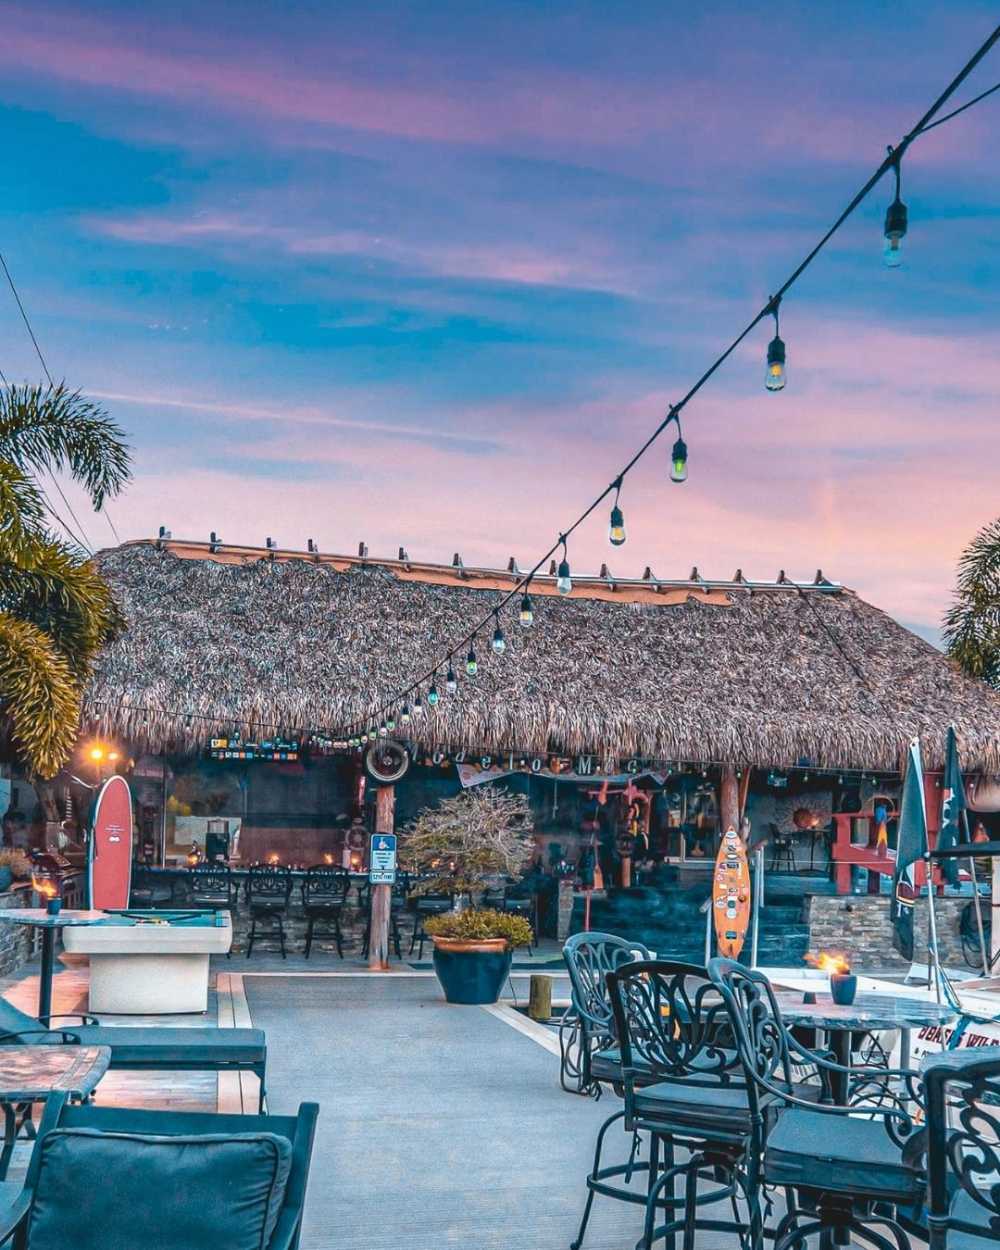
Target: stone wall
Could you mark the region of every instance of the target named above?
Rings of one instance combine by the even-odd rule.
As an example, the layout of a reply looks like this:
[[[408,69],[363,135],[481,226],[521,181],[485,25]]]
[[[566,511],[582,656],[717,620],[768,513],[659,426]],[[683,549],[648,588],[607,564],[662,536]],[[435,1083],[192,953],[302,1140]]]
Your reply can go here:
[[[810,951],[832,950],[847,953],[856,968],[905,968],[909,965],[894,948],[889,895],[814,896],[806,900]],[[960,914],[971,899],[967,897],[937,897],[935,909],[937,921],[939,951],[943,964],[957,967],[964,966],[959,927]],[[917,901],[914,930],[914,957],[916,962],[927,962],[927,899]]]
[[[22,924],[0,924],[0,977],[9,977],[30,958],[33,931]],[[31,906],[32,890],[24,887],[16,887],[0,893],[0,909],[13,909]]]

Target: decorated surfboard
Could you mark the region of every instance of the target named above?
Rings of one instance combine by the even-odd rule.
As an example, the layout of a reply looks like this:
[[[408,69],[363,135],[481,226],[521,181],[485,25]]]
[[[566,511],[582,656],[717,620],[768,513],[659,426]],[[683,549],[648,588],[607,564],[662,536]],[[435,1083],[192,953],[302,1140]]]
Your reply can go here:
[[[715,861],[713,887],[713,911],[717,950],[720,955],[733,959],[738,958],[744,944],[751,916],[751,884],[747,853],[743,840],[732,828],[725,832]]]
[[[133,821],[131,793],[125,778],[113,776],[100,788],[94,807],[88,853],[89,906],[96,910],[128,908],[131,878]]]

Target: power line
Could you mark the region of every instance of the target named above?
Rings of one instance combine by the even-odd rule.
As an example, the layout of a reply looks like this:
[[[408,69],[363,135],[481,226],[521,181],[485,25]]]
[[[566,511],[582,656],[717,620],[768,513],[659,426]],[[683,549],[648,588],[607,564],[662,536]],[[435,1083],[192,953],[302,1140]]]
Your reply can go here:
[[[921,133],[926,133],[952,119],[991,95],[1000,90],[1000,82],[946,115],[923,127]]]
[[[0,262],[24,324],[49,384],[53,390],[56,386],[22,301],[3,253],[0,251]],[[74,511],[55,474],[50,469],[49,476],[70,514],[74,519],[80,532],[86,535],[86,530]],[[121,540],[106,507],[102,509],[116,540],[120,544]],[[85,537],[82,545],[92,555],[93,549]],[[73,541],[80,541],[77,537]]]
[[[436,676],[439,670],[467,645],[472,646],[476,638],[499,614],[515,596],[529,588],[532,579],[561,547],[567,569],[567,540],[613,491],[619,491],[624,478],[660,437],[672,422],[676,422],[680,431],[680,412],[715,374],[757,326],[770,315],[774,317],[777,330],[780,301],[888,171],[898,171],[901,159],[914,140],[931,128],[932,120],[1000,38],[999,25],[985,41],[896,147],[890,147],[887,155],[818,242],[768,299],[766,303],[677,403],[671,405],[667,414],[622,469],[536,563],[484,616],[475,627],[446,649],[437,663],[374,710],[361,715],[345,727],[348,732],[369,725]],[[973,100],[949,116],[954,116],[977,101]],[[776,331],[775,342],[781,343]],[[845,655],[852,668],[855,664]]]

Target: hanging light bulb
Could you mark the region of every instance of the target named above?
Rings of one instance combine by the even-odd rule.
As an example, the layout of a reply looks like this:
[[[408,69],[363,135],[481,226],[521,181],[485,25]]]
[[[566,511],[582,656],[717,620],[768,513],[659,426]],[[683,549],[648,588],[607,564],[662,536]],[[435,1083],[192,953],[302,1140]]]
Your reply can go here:
[[[902,266],[901,242],[907,231],[908,218],[907,207],[900,199],[900,163],[898,159],[894,164],[895,182],[895,198],[888,208],[885,217],[883,260],[886,267],[895,268]]]
[[[687,446],[682,438],[678,437],[673,446],[671,454],[671,481],[681,483],[687,480],[688,474],[687,464],[688,460],[688,453]]]
[[[470,643],[470,648],[466,660],[465,666],[467,674],[471,677],[476,676],[478,671],[478,664],[474,648]]]
[[[422,718],[424,709],[419,690],[415,696],[412,712],[414,719]]]
[[[493,634],[491,645],[494,652],[501,655],[506,650],[506,641],[497,615],[495,613],[495,628]]]
[[[770,309],[774,318],[775,326],[775,334],[768,346],[765,382],[766,389],[770,391],[779,391],[785,388],[786,382],[786,350],[784,341],[780,338],[779,327],[779,311],[780,297],[772,299]]]
[[[563,557],[558,566],[557,573],[556,587],[560,594],[567,595],[571,593],[572,589],[572,583],[565,536],[562,537]]]
[[[446,688],[449,695],[454,695],[457,691],[457,677],[452,665],[451,659],[449,657],[449,664],[446,681]]]
[[[394,712],[390,712],[386,721],[386,727],[389,732],[394,731],[396,724]]]
[[[435,707],[439,702],[440,696],[436,684],[432,683],[428,691],[427,702],[431,707]]]
[[[626,533],[623,513],[619,505],[619,499],[622,482],[620,476],[615,483],[616,490],[615,501],[610,514],[609,527],[609,542],[614,546],[622,546],[626,540]]]
[[[384,738],[388,736],[388,728],[387,723],[383,721],[378,730],[378,736]]]
[[[401,711],[400,718],[400,723],[403,725],[408,725],[411,720],[411,716],[410,709],[408,704],[404,704]]]
[[[522,598],[519,613],[519,623],[522,628],[529,628],[533,625],[534,617],[533,605],[529,595],[526,591]]]

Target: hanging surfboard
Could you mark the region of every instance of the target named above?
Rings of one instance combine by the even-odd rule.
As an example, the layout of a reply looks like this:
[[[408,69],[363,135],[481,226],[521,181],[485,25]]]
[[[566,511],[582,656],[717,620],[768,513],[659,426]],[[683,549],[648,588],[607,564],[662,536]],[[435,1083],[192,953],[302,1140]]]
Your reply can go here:
[[[133,822],[131,793],[127,782],[121,776],[112,776],[100,787],[94,807],[88,850],[88,873],[89,907],[96,910],[128,908],[131,879]]]
[[[733,959],[738,958],[744,944],[751,916],[751,884],[747,853],[743,840],[732,828],[724,834],[715,862],[713,885],[713,911],[717,950],[719,955]]]

